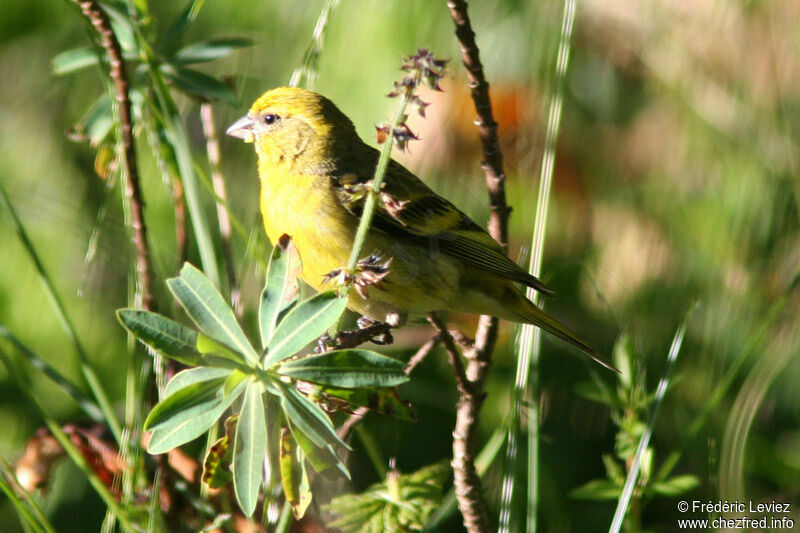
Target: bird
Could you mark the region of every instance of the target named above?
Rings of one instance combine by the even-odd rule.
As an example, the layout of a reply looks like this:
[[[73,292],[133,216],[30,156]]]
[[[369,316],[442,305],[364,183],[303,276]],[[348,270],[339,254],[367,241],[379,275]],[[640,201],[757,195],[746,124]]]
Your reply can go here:
[[[478,224],[398,162],[390,160],[381,191],[381,196],[363,250],[371,250],[372,265],[380,258],[392,258],[387,273],[368,291],[350,291],[347,307],[369,319],[400,327],[409,317],[444,311],[489,315],[512,322],[532,324],[575,347],[607,367],[600,353],[559,321],[525,297],[520,284],[552,297],[553,291],[506,256],[501,246]],[[255,146],[260,184],[260,208],[267,237],[274,244],[284,235],[290,235],[302,264],[301,279],[319,292],[333,273],[347,266],[364,203],[363,190],[371,185],[380,153],[361,139],[352,121],[329,99],[308,89],[281,87],[267,91],[253,103],[247,114],[234,122],[225,133]]]

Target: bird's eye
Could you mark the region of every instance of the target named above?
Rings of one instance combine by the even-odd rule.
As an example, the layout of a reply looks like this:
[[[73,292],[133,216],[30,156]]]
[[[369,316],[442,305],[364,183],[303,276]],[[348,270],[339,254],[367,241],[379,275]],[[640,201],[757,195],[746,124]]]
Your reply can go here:
[[[265,114],[263,118],[265,124],[269,125],[273,124],[279,120],[279,116],[274,114]]]

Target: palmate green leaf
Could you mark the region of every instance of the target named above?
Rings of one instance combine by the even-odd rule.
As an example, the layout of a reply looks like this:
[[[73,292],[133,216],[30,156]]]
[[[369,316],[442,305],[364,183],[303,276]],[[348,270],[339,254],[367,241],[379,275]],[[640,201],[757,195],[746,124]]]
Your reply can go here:
[[[196,381],[179,388],[175,388],[173,393],[167,396],[154,407],[149,414],[144,424],[144,430],[154,430],[166,424],[171,425],[184,419],[191,418],[213,409],[225,401],[223,389],[227,376],[218,376],[202,381]]]
[[[178,51],[173,58],[175,62],[183,65],[195,63],[207,62],[223,58],[229,55],[233,52],[241,48],[252,46],[253,41],[245,38],[218,38],[191,44]]]
[[[226,385],[230,378],[220,377],[207,381],[194,383],[178,390],[155,406],[145,422],[145,428],[153,432],[147,450],[153,454],[163,453],[192,440],[208,430],[240,394],[244,389],[244,382],[240,382],[234,389],[226,394]]]
[[[203,333],[245,357],[248,363],[254,366],[258,363],[258,357],[236,320],[233,312],[213,285],[203,273],[189,263],[185,263],[181,271],[180,277],[167,279],[167,283],[172,293],[180,303],[189,316]]]
[[[351,448],[338,437],[329,418],[320,407],[295,390],[281,383],[278,383],[281,392],[280,396],[281,406],[290,422],[300,430],[318,447],[322,448],[328,445],[340,445],[346,448]]]
[[[202,363],[208,366],[213,366],[227,368],[240,368],[246,370],[250,368],[244,358],[241,354],[232,350],[223,344],[201,333],[197,335],[196,349],[203,355]]]
[[[447,461],[441,461],[410,474],[401,474],[396,470],[389,473],[385,482],[373,484],[363,493],[356,495],[350,494],[334,498],[325,508],[341,517],[328,525],[346,532],[401,531],[416,531],[421,530],[435,509],[440,506],[443,496],[443,488],[451,470]]]
[[[262,397],[263,391],[263,385],[257,381],[247,383],[242,406],[235,431],[232,467],[234,488],[237,501],[247,517],[252,516],[258,501],[258,496],[263,480],[263,463],[267,449],[266,419]]]
[[[347,299],[339,296],[333,291],[327,291],[316,295],[311,298],[300,303],[292,309],[278,325],[267,347],[267,354],[264,365],[268,367],[286,358],[296,354],[299,350],[323,334],[343,312],[347,303]]]
[[[360,349],[345,349],[332,351],[317,355],[313,355],[281,363],[277,371],[281,374],[297,379],[338,388],[391,387],[397,386],[407,382],[409,378],[404,372],[404,363],[372,351]]]
[[[270,342],[281,315],[287,312],[296,302],[299,289],[297,278],[301,269],[299,255],[289,236],[284,234],[278,241],[271,253],[267,271],[265,287],[262,292],[259,310],[259,322],[262,347],[266,347]]]
[[[181,90],[189,94],[213,101],[222,101],[232,105],[236,105],[236,97],[229,87],[215,78],[199,71],[182,67],[174,67],[167,64],[162,64],[161,70],[165,77]]]
[[[147,311],[134,309],[121,309],[117,311],[117,316],[122,325],[141,341],[147,344],[164,356],[190,366],[199,364],[202,356],[196,349],[197,333],[181,324],[161,315]]]

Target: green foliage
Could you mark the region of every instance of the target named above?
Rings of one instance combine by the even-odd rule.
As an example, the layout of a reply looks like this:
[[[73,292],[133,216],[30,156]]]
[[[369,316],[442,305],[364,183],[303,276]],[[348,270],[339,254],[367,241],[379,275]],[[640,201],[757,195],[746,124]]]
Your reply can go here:
[[[410,474],[401,474],[394,469],[389,472],[385,482],[373,484],[364,493],[336,497],[325,507],[340,517],[329,525],[347,533],[408,532],[422,530],[432,512],[440,505],[443,493],[442,488],[450,474],[448,462],[441,461]]]
[[[301,517],[309,499],[306,461],[318,472],[334,467],[349,476],[347,469],[335,451],[337,447],[348,447],[338,437],[329,417],[319,406],[295,388],[298,382],[314,384],[315,394],[340,394],[342,390],[378,390],[403,384],[408,380],[402,362],[362,349],[337,350],[317,355],[297,355],[301,350],[335,323],[345,308],[346,299],[333,292],[321,293],[297,304],[294,290],[296,269],[286,267],[298,263],[295,250],[287,238],[273,250],[259,312],[261,350],[255,349],[239,325],[233,312],[213,285],[199,270],[187,263],[178,277],[167,280],[170,290],[196,327],[196,331],[155,313],[129,309],[121,309],[117,314],[123,325],[142,341],[165,356],[193,367],[176,374],[167,385],[162,399],[150,412],[143,427],[152,433],[147,449],[154,454],[163,453],[191,441],[215,426],[232,405],[240,403],[235,420],[226,423],[226,435],[212,446],[206,457],[204,482],[218,487],[231,478],[239,506],[249,516],[253,514],[263,482],[264,462],[269,461],[268,442],[278,444],[278,438],[268,438],[265,395],[277,396],[283,422],[279,456],[283,487],[297,517]]]
[[[701,300],[654,437],[648,497],[642,500],[648,522],[670,529],[680,515],[666,493],[700,481],[690,497],[797,502],[800,480],[798,418],[797,281],[800,234],[797,187],[800,91],[795,7],[789,2],[686,2],[677,17],[674,2],[656,0],[644,12],[633,3],[581,3],[563,95],[563,110],[542,273],[559,294],[545,306],[581,331],[600,350],[609,354],[619,328],[635,337],[640,374],[655,375],[662,359],[654,360],[687,304]],[[0,446],[6,459],[18,457],[43,421],[111,424],[123,412],[121,454],[131,466],[121,476],[121,501],[143,530],[148,519],[158,528],[158,499],[140,491],[153,482],[135,438],[144,401],[143,370],[153,360],[127,342],[112,313],[132,299],[133,266],[124,216],[115,135],[119,125],[104,52],[72,1],[0,2],[0,70],[13,74],[0,88],[0,180],[31,238],[25,244],[14,238],[15,216],[0,207],[0,321],[3,325],[0,349],[13,364],[0,368]],[[217,89],[183,91],[164,70],[191,69],[228,84],[239,105],[213,104],[218,131],[265,89],[286,84],[307,49],[314,50],[315,89],[331,98],[352,118],[365,140],[389,107],[383,93],[401,55],[424,44],[449,56],[452,74],[420,133],[423,141],[400,161],[482,225],[488,213],[470,101],[447,8],[430,2],[339,2],[324,28],[326,38],[307,46],[319,14],[336,2],[242,2],[122,0],[108,2],[131,80],[136,143],[157,281],[175,275],[186,256],[199,265],[226,298],[236,288],[246,310],[256,306],[261,273],[269,257],[256,214],[258,198],[252,149],[219,139],[229,195],[224,207],[234,224],[233,283],[216,279],[211,264],[224,256],[211,205],[216,199],[204,179],[210,168],[199,126],[199,104]],[[499,126],[511,216],[509,252],[513,258],[530,240],[563,2],[469,2]],[[596,482],[616,491],[628,470],[614,448],[630,450],[645,416],[612,427],[605,409],[568,393],[587,371],[545,337],[538,373],[542,402],[539,477],[539,529],[606,530],[613,502],[569,502],[568,489]],[[421,414],[415,426],[369,415],[358,426],[375,434],[379,451],[405,464],[426,464],[447,453],[452,430],[452,377],[439,359],[429,358],[405,391]],[[56,530],[100,530],[97,491],[63,480],[77,469],[61,464],[43,491],[33,490],[21,504],[38,503]],[[195,337],[165,326],[164,340],[181,363],[227,372],[242,368],[242,355],[191,327],[179,324]],[[411,420],[415,416],[393,388],[347,389],[297,382],[309,399],[332,408],[361,405]],[[507,414],[514,360],[505,329],[500,332],[476,439],[481,443]],[[206,521],[184,523],[186,530],[211,529],[230,517],[200,495],[190,501]],[[625,419],[616,385],[591,384],[581,390]],[[314,467],[297,461],[298,449],[320,450],[320,460],[333,461],[329,453],[286,428],[301,485],[303,468],[313,475]],[[396,339],[393,353],[409,354],[427,331],[410,323]],[[14,515],[13,485],[0,504],[0,530],[21,532]],[[217,456],[223,485],[230,474],[235,423]],[[223,57],[226,36],[253,38],[255,44]],[[490,508],[497,499],[495,462],[490,464],[484,497]],[[279,400],[266,390],[268,424],[283,417]],[[518,516],[525,517],[526,470],[520,467]],[[348,465],[360,484],[376,480],[357,460]],[[49,278],[40,277],[27,250],[35,248]],[[257,326],[245,312],[244,328],[255,347]],[[161,311],[172,308],[170,293],[155,294]],[[188,385],[183,375],[169,383],[167,396]],[[108,392],[110,410],[96,397],[96,383]],[[456,520],[453,505],[441,508],[448,526]],[[763,364],[776,369],[774,380],[754,371]],[[183,228],[188,236],[184,253],[174,237]],[[176,214],[185,199],[187,220],[181,225]],[[188,195],[181,197],[174,185],[186,179]],[[271,469],[277,483],[279,458],[274,456]],[[99,378],[83,379],[83,364]],[[281,431],[267,428],[270,443]],[[65,316],[75,331],[64,334]],[[240,409],[241,394],[228,411]]]
[[[607,479],[592,480],[571,491],[570,495],[577,499],[602,501],[618,500],[623,492],[628,470],[632,465],[640,442],[647,429],[649,409],[655,397],[646,390],[646,377],[630,336],[623,333],[615,345],[613,355],[614,364],[619,370],[617,387],[613,392],[600,386],[599,382],[583,383],[578,389],[579,393],[593,401],[604,404],[611,409],[611,416],[618,428],[615,440],[615,456],[604,453],[602,457]],[[653,478],[655,450],[649,446],[644,451],[641,461],[638,480],[632,496],[637,501],[648,500],[654,496],[677,497],[698,487],[700,482],[696,475],[678,475],[662,481]],[[641,505],[631,505],[629,512],[637,514],[632,519],[635,524],[640,522]]]

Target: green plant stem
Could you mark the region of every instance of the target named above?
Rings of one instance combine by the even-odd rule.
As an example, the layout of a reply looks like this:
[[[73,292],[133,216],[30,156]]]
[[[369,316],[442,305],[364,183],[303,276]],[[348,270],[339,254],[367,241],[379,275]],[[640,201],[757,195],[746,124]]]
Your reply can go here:
[[[275,533],[288,533],[292,524],[293,520],[293,514],[291,504],[287,501],[285,501],[278,522],[275,527]]]
[[[405,110],[410,100],[411,94],[405,90],[396,109],[390,128],[390,132],[383,146],[372,181],[372,186],[368,188],[362,213],[347,266],[348,272],[353,272],[361,256],[363,246],[372,222],[377,204],[377,200],[391,158],[391,154],[394,143],[393,131],[401,122],[404,116]]]
[[[46,294],[61,325],[71,342],[78,357],[82,372],[116,441],[121,443],[121,425],[115,414],[111,404],[100,381],[90,364],[88,356],[79,338],[76,330],[36,250],[14,208],[0,179],[0,200],[9,214],[18,236],[23,246],[33,263]]]
[[[531,532],[537,529],[539,454],[538,360],[541,346],[541,329],[530,324],[522,324],[518,339],[519,352],[513,398],[514,406],[512,410],[501,501],[500,531],[508,532],[515,521],[513,515],[514,479],[517,471],[518,451],[517,444],[521,438],[523,411],[527,414],[527,474],[527,530]],[[549,108],[544,151],[537,202],[537,207],[531,244],[531,255],[528,270],[535,278],[540,276],[556,154],[556,145],[562,114],[564,80],[568,67],[575,13],[575,0],[565,0],[559,45],[557,55],[555,89]],[[540,294],[529,287],[526,294],[534,303],[539,304]]]
[[[668,354],[666,367],[658,385],[653,402],[653,407],[646,427],[638,444],[634,459],[627,476],[614,516],[609,532],[616,533],[620,531],[631,501],[643,458],[651,437],[659,409],[667,390],[672,370],[682,345],[688,323],[697,305],[693,305],[675,335]],[[637,502],[634,515],[637,516],[640,509]]]
[[[220,276],[210,229],[203,206],[197,175],[194,168],[194,163],[188,138],[179,113],[158,67],[158,63],[145,38],[135,25],[137,42],[147,68],[155,101],[151,103],[155,116],[160,120],[171,149],[168,151],[174,155],[174,164],[180,175],[186,197],[186,201],[204,272],[216,286],[220,288]]]
[[[212,106],[208,102],[201,105],[200,112],[204,135],[206,139],[207,155],[211,171],[211,177],[214,194],[216,198],[216,205],[219,228],[225,260],[226,273],[232,306],[237,316],[241,318],[243,311],[238,286],[237,288],[231,237],[231,224],[227,206],[227,190],[221,168],[221,155]]]
[[[331,12],[335,9],[340,0],[328,0],[321,11],[316,23],[312,37],[312,41],[307,49],[304,57],[303,66],[295,70],[289,83],[290,87],[299,87],[313,89],[318,67],[320,54],[322,50],[325,32]]]
[[[30,364],[54,382],[65,392],[74,399],[84,412],[91,420],[97,423],[101,423],[105,422],[102,410],[97,405],[97,404],[84,395],[74,384],[60,373],[47,362],[25,345],[10,332],[6,326],[0,323],[0,337],[6,338],[19,352],[23,354]]]

